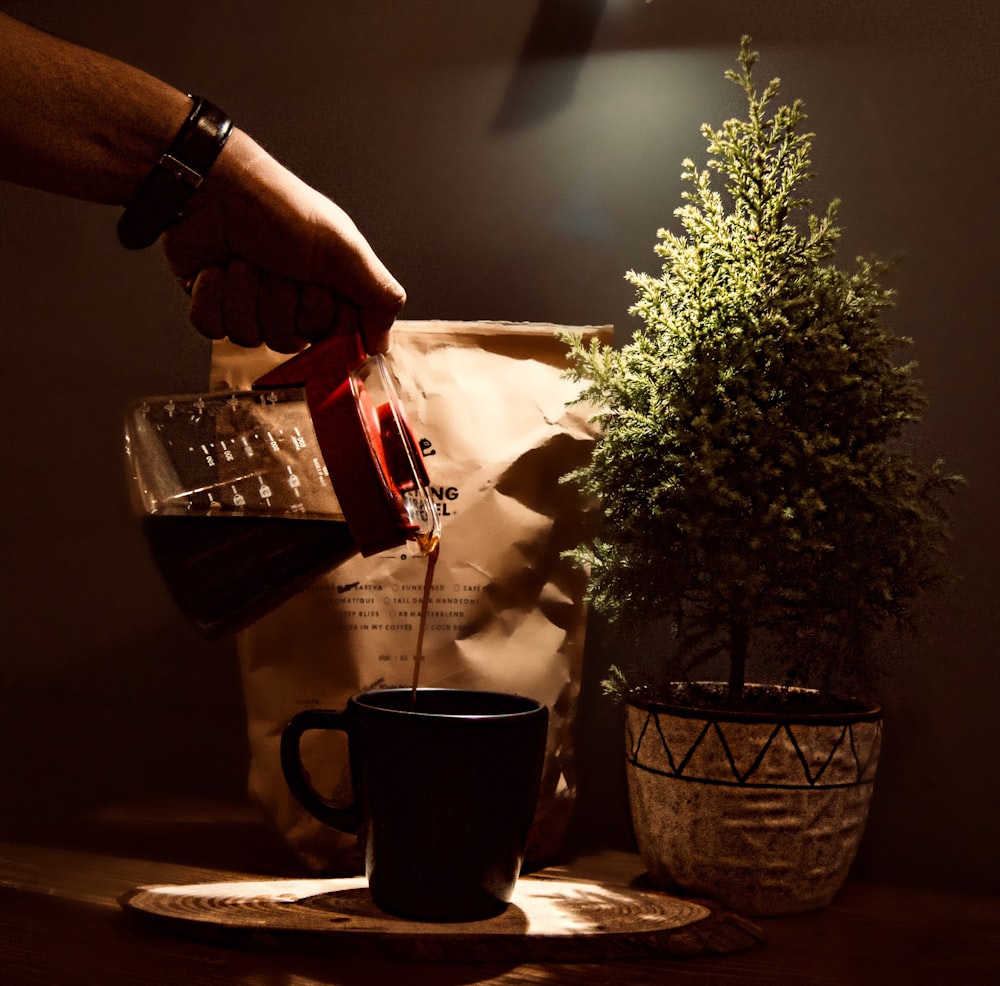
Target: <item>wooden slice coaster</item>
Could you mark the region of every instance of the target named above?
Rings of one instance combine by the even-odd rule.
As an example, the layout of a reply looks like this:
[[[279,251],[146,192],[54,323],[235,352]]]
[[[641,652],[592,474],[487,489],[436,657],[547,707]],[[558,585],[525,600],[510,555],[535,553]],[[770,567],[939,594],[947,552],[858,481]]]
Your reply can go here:
[[[131,890],[119,900],[126,911],[155,921],[175,933],[232,944],[241,942],[280,948],[363,951],[395,958],[419,958],[438,961],[580,961],[649,956],[688,956],[739,951],[764,940],[758,926],[711,903],[678,898],[656,891],[547,874],[543,872],[519,879],[511,906],[496,918],[464,923],[424,923],[389,916],[373,905],[364,878],[249,881],[187,885],[142,886]]]

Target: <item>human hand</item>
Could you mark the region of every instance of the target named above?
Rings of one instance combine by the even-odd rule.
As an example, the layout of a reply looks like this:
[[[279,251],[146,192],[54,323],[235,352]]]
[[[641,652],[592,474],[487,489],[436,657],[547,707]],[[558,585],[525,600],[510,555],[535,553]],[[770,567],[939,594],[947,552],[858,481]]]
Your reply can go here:
[[[182,221],[163,235],[163,246],[172,271],[191,296],[190,320],[201,333],[212,339],[227,337],[242,346],[263,344],[286,354],[334,333],[361,331],[368,353],[384,352],[389,346],[389,329],[405,301],[405,293],[376,255],[348,215],[338,206],[289,172],[242,132],[234,130],[225,148],[193,199]]]

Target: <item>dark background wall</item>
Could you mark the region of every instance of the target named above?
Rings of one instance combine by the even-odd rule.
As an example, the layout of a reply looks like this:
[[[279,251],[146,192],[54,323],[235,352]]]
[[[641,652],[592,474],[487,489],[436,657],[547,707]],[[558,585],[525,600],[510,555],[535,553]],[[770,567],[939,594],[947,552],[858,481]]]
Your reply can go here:
[[[781,75],[786,97],[802,96],[816,132],[814,201],[843,198],[844,260],[857,254],[902,255],[894,324],[913,337],[930,397],[925,433],[930,452],[943,452],[970,483],[956,514],[954,555],[963,580],[928,606],[922,634],[892,647],[898,654],[883,692],[888,728],[881,775],[858,869],[877,878],[996,889],[1000,884],[997,843],[998,769],[993,749],[999,684],[998,521],[996,273],[1000,152],[995,64],[1000,32],[995,0],[650,0],[314,0],[225,2],[92,0],[85,4],[16,0],[0,8],[77,42],[106,51],[221,104],[274,154],[347,209],[410,292],[406,316],[615,323],[622,339],[629,332],[627,268],[656,269],[652,243],[680,200],[680,160],[705,156],[698,125],[739,111],[738,93],[722,78],[746,32],[762,52],[761,80]],[[184,306],[157,250],[128,255],[115,244],[116,210],[0,185],[0,325],[2,329],[2,626],[0,632],[0,812],[16,820],[143,793],[240,794],[247,764],[239,676],[231,643],[207,644],[178,617],[156,578],[126,504],[120,438],[122,407],[135,396],[204,389],[208,348],[187,326]],[[594,833],[623,838],[621,762],[616,722],[586,691],[583,818]],[[596,669],[608,660],[593,640],[588,657]]]

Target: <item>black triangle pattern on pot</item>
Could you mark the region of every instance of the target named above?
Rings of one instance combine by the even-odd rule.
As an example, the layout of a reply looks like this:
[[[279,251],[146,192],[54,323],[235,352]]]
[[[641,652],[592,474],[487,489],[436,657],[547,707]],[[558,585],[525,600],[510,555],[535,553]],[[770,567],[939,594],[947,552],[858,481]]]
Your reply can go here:
[[[689,782],[727,786],[793,789],[832,788],[851,787],[870,782],[869,768],[878,751],[881,723],[846,724],[840,727],[824,760],[814,770],[794,729],[815,730],[813,726],[792,724],[775,724],[748,767],[741,769],[723,727],[728,724],[707,720],[688,747],[669,742],[655,713],[649,712],[627,755],[628,762],[640,769]],[[802,771],[802,782],[761,781],[753,779],[772,746],[782,733],[786,736]],[[691,768],[692,760],[711,738],[717,739],[724,753],[732,778],[698,776]],[[852,769],[850,779],[824,782],[824,775],[846,741],[845,756]],[[860,726],[870,732],[874,730],[874,739],[859,743],[855,731]],[[650,757],[649,744],[655,747],[654,755]],[[667,768],[660,766],[665,755]]]

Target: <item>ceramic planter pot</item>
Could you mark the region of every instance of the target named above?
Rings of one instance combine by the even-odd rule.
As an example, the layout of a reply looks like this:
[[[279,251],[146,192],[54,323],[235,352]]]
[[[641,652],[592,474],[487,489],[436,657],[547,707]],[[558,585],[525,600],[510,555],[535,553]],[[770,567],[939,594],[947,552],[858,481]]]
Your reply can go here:
[[[726,694],[722,682],[674,686],[666,703],[632,696],[626,712],[627,773],[633,824],[642,859],[654,883],[712,898],[746,915],[784,914],[826,907],[845,880],[865,826],[881,742],[882,713],[878,707],[851,700],[836,712],[808,712],[808,704],[821,698],[816,691],[747,685],[748,695],[757,699],[767,694],[785,695],[788,704],[805,702],[807,710],[779,714],[687,707],[692,689],[718,696]]]

